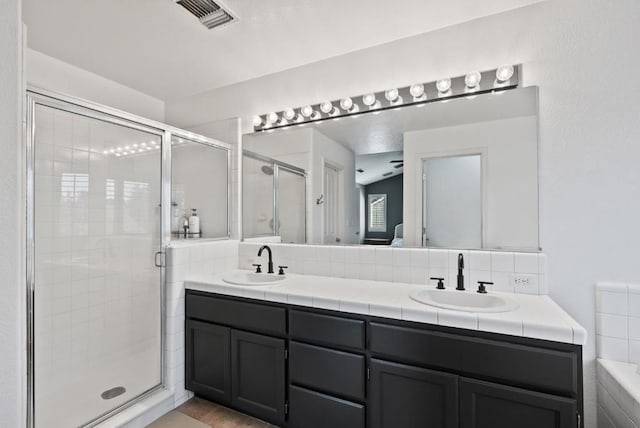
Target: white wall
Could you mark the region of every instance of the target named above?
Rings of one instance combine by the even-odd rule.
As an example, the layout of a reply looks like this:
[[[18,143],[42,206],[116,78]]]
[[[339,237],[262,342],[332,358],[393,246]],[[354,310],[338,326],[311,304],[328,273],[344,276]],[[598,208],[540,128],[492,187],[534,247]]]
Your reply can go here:
[[[640,231],[637,220],[640,216],[640,176],[638,172],[640,122],[636,88],[640,87],[640,57],[635,54],[640,36],[640,4],[635,0],[606,1],[556,0],[545,2],[326,60],[210,92],[166,106],[167,119],[179,124],[196,124],[231,116],[249,117],[255,114],[326,99],[332,99],[420,81],[428,81],[449,75],[459,75],[474,69],[489,69],[503,63],[522,63],[524,67],[524,85],[540,85],[540,220],[541,246],[549,256],[549,281],[553,298],[574,316],[590,332],[590,340],[584,350],[586,378],[586,418],[588,427],[595,425],[593,284],[600,279],[627,281],[640,277],[637,247]]]
[[[534,250],[538,248],[538,200],[537,117],[520,117],[509,119],[433,129],[405,133],[404,143],[405,175],[404,198],[404,228],[405,246],[420,246],[422,234],[422,179],[422,159],[452,153],[483,153],[483,172],[485,203],[483,225],[485,234],[484,247],[512,250]]]
[[[2,153],[0,160],[0,226],[2,241],[0,248],[0,326],[0,408],[0,427],[19,427],[25,424],[24,392],[25,378],[24,349],[26,342],[24,338],[24,285],[22,257],[23,251],[22,193],[21,166],[23,161],[21,140],[22,118],[22,45],[21,0],[5,0],[0,3],[0,146]]]
[[[128,87],[31,49],[26,49],[26,77],[28,84],[42,88],[94,102],[135,114],[140,116],[159,121],[164,121],[164,102],[160,100]]]

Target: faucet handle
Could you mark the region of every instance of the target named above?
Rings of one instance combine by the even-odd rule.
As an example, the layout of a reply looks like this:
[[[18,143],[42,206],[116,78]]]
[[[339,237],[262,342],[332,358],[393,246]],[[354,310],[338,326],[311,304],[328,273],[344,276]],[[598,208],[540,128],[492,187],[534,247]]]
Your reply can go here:
[[[491,285],[495,284],[493,282],[479,281],[478,282],[478,288],[477,293],[484,294],[488,293],[487,292],[486,289],[486,285]]]
[[[436,289],[440,290],[444,290],[445,289],[444,282],[444,278],[432,277],[430,279],[435,281],[437,280],[438,282],[436,288]]]
[[[288,269],[288,266],[279,266],[278,265],[279,269],[278,275],[285,275],[284,269]]]
[[[252,264],[252,266],[256,267],[256,269],[255,273],[262,273],[261,266],[263,265],[259,264]]]

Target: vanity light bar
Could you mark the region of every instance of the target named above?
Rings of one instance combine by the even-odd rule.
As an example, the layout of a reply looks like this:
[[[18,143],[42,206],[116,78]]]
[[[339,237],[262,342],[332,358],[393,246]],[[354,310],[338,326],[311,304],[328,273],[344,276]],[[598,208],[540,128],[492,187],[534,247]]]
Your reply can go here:
[[[345,97],[338,100],[309,104],[296,108],[288,108],[282,111],[263,114],[255,116],[253,120],[254,132],[261,132],[284,128],[294,125],[302,125],[306,123],[325,121],[342,117],[353,116],[406,106],[421,105],[433,102],[494,92],[498,92],[517,88],[520,83],[521,65],[503,65],[498,68],[481,72],[475,71],[453,78],[445,78],[426,83],[420,82],[409,86],[384,90],[351,97]]]

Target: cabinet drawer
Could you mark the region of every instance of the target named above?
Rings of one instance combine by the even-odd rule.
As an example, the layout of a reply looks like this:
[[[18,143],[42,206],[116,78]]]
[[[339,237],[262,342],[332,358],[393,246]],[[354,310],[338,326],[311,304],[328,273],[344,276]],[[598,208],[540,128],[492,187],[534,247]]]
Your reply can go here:
[[[230,326],[253,331],[281,335],[286,334],[286,309],[263,304],[257,304],[198,294],[188,292],[186,296],[186,317]]]
[[[364,428],[365,424],[365,409],[363,405],[354,403],[294,386],[291,385],[289,399],[289,426],[296,428]]]
[[[536,390],[574,397],[578,394],[578,360],[577,353],[503,342],[482,338],[375,323],[370,323],[370,349],[373,354],[395,358],[401,361],[430,366],[481,377],[516,386],[529,387]]]
[[[289,368],[290,382],[353,400],[363,401],[365,393],[365,360],[364,356],[299,343],[291,342],[290,347]]]
[[[365,322],[361,320],[350,319],[295,310],[290,310],[290,335],[294,339],[340,347],[345,347],[357,349],[363,349],[365,344]]]

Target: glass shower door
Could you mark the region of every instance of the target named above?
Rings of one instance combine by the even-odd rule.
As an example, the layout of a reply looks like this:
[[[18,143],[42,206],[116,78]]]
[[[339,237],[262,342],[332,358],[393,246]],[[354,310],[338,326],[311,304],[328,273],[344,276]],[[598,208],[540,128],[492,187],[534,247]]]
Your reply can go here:
[[[243,155],[243,226],[244,236],[248,238],[266,236],[271,236],[275,234],[274,215],[274,164]]]
[[[278,166],[278,176],[277,193],[278,207],[277,211],[278,215],[278,233],[283,243],[287,243],[302,244],[306,243],[306,179],[303,174]]]
[[[162,384],[161,297],[162,271],[154,265],[154,255],[161,248],[161,138],[160,133],[70,105],[54,102],[47,105],[36,103],[33,115],[33,174],[34,240],[33,269],[33,357],[34,423],[36,427],[60,427],[83,426]]]

